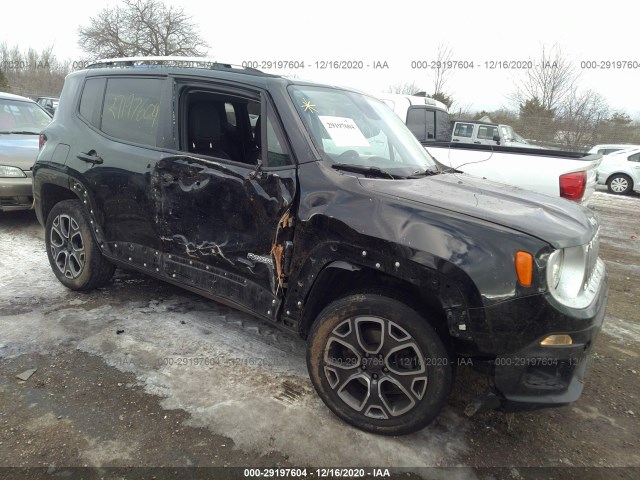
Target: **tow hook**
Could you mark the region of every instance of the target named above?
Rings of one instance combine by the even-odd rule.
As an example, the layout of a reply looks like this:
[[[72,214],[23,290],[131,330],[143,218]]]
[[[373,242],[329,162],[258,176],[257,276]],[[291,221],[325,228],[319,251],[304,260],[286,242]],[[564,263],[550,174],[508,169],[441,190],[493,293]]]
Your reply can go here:
[[[469,418],[479,412],[496,409],[501,406],[501,398],[496,390],[489,386],[483,393],[477,396],[465,407],[464,412]]]

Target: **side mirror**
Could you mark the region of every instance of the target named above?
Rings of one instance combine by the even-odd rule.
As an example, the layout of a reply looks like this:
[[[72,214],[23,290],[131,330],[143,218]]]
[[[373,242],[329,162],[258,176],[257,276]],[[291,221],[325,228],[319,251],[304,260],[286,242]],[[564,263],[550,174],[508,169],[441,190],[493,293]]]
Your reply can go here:
[[[496,145],[500,145],[500,136],[498,135],[494,135],[493,137],[493,141],[494,141],[498,144]]]

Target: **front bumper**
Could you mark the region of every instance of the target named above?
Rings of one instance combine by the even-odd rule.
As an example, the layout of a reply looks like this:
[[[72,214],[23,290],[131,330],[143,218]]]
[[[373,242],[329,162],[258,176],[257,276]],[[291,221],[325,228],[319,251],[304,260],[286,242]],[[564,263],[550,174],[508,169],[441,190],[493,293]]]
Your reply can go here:
[[[33,189],[31,172],[24,172],[29,176],[20,178],[10,178],[4,177],[0,178],[0,211],[22,210],[32,208],[33,202]]]
[[[527,342],[498,355],[480,368],[492,377],[494,399],[499,400],[499,406],[506,411],[519,411],[566,405],[577,400],[581,395],[593,345],[601,329],[604,320],[608,296],[608,277],[606,270],[596,296],[588,307],[581,309],[573,309],[559,304],[548,294],[535,297],[537,301],[529,297],[528,306],[536,310],[534,305],[538,303],[536,314],[531,317],[532,323],[524,322],[515,327],[514,316],[510,316],[512,327],[511,338],[528,338]],[[572,344],[560,346],[542,346],[541,341],[548,336],[564,334],[572,336]],[[507,312],[502,308],[488,316],[496,319],[496,314]],[[514,313],[513,304],[509,310]]]

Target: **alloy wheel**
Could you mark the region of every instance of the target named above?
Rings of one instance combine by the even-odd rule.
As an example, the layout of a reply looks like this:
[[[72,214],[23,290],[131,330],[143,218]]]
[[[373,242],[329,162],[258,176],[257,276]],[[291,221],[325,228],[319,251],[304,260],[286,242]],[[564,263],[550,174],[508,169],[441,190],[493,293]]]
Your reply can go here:
[[[424,396],[427,386],[427,375],[426,360],[415,339],[404,329],[389,319],[372,316],[359,316],[345,320],[333,329],[326,343],[323,356],[325,377],[331,389],[347,406],[369,418],[378,419],[387,419],[405,414],[413,409]]]
[[[59,214],[53,221],[50,233],[50,246],[53,260],[61,273],[66,277],[70,279],[75,279],[79,277],[82,272],[85,262],[85,243],[77,221],[71,216],[67,214]]]

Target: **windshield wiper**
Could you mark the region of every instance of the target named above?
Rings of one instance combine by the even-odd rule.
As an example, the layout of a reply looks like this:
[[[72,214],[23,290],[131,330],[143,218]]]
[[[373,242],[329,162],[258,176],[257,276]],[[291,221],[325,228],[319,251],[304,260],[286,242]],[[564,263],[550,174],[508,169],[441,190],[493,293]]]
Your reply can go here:
[[[379,168],[380,167],[359,165],[351,164],[337,163],[332,165],[332,169],[333,168],[337,170],[357,173],[361,173],[367,175],[371,175],[380,178],[398,179],[404,177],[397,176]]]
[[[443,172],[439,170],[429,169],[425,169],[427,170],[417,171],[413,173],[413,174],[406,177],[406,178],[411,179],[421,178],[423,177],[437,175],[443,173]]]

